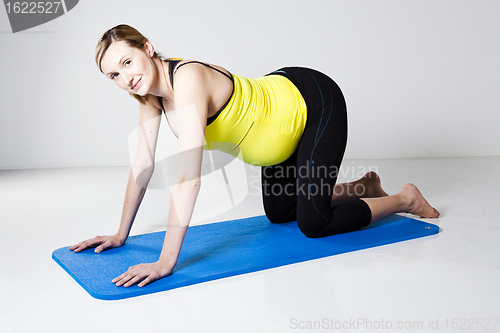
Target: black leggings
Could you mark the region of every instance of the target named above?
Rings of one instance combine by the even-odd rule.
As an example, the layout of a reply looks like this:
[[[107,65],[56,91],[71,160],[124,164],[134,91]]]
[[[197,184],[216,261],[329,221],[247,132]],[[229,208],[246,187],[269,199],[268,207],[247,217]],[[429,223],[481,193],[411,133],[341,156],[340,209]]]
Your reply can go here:
[[[296,150],[289,158],[280,164],[262,167],[261,172],[264,209],[267,217],[273,223],[282,223],[296,220],[301,231],[308,237],[322,237],[352,231],[368,225],[371,219],[371,212],[367,204],[359,199],[352,199],[331,208],[331,202],[334,188],[347,142],[347,114],[345,101],[342,92],[336,83],[326,75],[312,69],[296,67],[286,67],[271,73],[285,76],[298,88],[307,105],[307,120],[304,132]]]

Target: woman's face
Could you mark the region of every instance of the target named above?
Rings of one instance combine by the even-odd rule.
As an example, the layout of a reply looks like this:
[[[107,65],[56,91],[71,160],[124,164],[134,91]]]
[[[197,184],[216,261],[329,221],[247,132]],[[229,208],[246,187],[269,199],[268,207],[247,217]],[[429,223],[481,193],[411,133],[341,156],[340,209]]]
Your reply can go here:
[[[115,41],[108,48],[101,60],[101,69],[106,76],[111,79],[121,88],[129,92],[142,96],[147,95],[155,81],[155,67],[151,56],[155,53],[152,47],[147,41],[144,51],[130,46],[124,41]]]

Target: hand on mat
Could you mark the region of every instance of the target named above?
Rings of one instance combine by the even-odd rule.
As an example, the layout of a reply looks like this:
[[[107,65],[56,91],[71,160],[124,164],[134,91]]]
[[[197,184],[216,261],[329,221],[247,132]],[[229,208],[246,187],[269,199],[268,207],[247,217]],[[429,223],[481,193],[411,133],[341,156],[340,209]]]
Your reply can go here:
[[[142,287],[149,283],[169,275],[172,273],[172,269],[167,267],[163,265],[158,262],[155,263],[141,264],[129,267],[128,271],[119,276],[112,280],[118,287],[122,285],[125,287],[129,287],[142,280],[142,282],[137,286]]]
[[[125,242],[122,237],[117,234],[110,236],[98,236],[94,238],[84,241],[70,247],[70,250],[74,250],[74,252],[79,252],[88,248],[95,245],[100,244],[94,251],[98,253],[106,249],[118,247],[122,246]]]

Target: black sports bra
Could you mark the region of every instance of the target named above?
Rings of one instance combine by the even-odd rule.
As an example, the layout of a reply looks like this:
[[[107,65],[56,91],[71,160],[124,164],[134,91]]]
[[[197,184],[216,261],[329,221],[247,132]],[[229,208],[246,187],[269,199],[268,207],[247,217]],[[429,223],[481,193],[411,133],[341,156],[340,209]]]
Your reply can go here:
[[[214,116],[207,118],[207,126],[211,124],[215,120],[222,110],[226,107],[230,100],[234,92],[234,80],[232,76],[224,72],[205,63],[197,61],[189,61],[179,65],[176,70],[175,68],[181,60],[168,60],[167,58],[166,62],[168,62],[169,66],[168,71],[169,69],[169,75],[172,88],[173,90],[174,86],[174,75],[177,70],[184,65],[191,63],[198,63],[215,70],[219,72],[230,79],[233,84],[233,87],[231,95],[221,108],[220,108]],[[164,107],[162,101],[162,97],[158,96],[159,101],[162,108],[164,111]]]

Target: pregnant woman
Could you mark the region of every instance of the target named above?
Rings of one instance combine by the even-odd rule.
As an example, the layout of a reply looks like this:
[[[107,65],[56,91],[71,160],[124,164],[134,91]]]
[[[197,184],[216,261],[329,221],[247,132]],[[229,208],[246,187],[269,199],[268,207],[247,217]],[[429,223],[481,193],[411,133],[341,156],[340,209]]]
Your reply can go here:
[[[95,237],[70,247],[75,253],[96,245],[95,253],[111,248],[122,246],[126,240],[154,169],[154,155],[161,117],[163,113],[179,142],[179,160],[171,195],[167,229],[162,251],[158,262],[135,265],[112,281],[118,286],[144,285],[171,274],[179,255],[200,188],[201,168],[203,149],[217,149],[234,155],[248,163],[261,166],[263,204],[266,215],[272,223],[282,223],[296,220],[301,231],[308,237],[322,237],[356,230],[393,213],[406,212],[429,218],[439,217],[439,213],[427,202],[413,184],[406,184],[398,194],[388,196],[381,187],[379,177],[372,171],[353,183],[335,184],[347,142],[347,117],[345,100],[339,87],[331,78],[313,69],[294,67],[285,67],[257,79],[250,79],[230,73],[222,67],[193,60],[165,60],[142,34],[128,25],[118,25],[103,34],[96,48],[96,62],[99,70],[139,101],[139,144],[128,182],[119,230],[115,235]],[[364,191],[351,191],[361,187]]]

